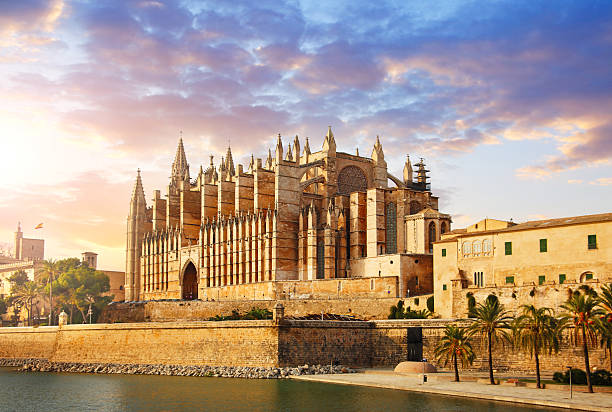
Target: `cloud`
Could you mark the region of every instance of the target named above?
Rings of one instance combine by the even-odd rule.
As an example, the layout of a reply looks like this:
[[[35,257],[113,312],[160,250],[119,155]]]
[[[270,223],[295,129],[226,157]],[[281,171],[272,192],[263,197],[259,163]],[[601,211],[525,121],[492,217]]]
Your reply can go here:
[[[612,178],[599,178],[594,181],[590,182],[591,185],[605,186],[609,186],[612,185]]]

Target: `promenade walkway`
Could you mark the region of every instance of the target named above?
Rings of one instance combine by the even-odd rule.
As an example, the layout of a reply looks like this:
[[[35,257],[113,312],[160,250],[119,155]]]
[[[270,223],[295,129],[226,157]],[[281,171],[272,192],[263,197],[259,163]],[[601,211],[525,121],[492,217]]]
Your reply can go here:
[[[435,374],[428,375],[429,381],[423,385],[421,375],[400,375],[390,371],[367,371],[363,373],[324,375],[314,375],[296,376],[292,379],[341,384],[385,388],[477,399],[499,401],[558,408],[589,411],[612,411],[612,393],[596,393],[592,394],[574,391],[572,400],[569,396],[569,391],[550,389],[540,389],[499,385],[491,385],[472,381],[460,382],[452,382],[445,379],[436,379]]]

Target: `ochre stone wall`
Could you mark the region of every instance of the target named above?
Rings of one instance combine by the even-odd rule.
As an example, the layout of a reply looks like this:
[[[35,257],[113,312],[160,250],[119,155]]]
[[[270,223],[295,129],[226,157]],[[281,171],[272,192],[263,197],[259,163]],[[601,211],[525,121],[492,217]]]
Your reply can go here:
[[[53,355],[56,338],[57,327],[40,327],[36,328],[30,327],[14,327],[10,328],[0,328],[0,358],[39,358],[48,359]]]
[[[408,357],[408,328],[422,327],[423,356],[434,363],[433,351],[447,324],[457,321],[448,320],[391,320],[364,322],[308,321],[286,320],[279,325],[266,321],[188,322],[79,325],[32,328],[0,328],[0,358],[39,358],[65,362],[93,363],[205,365],[240,366],[294,366],[306,364],[328,364],[332,362],[353,366],[376,367],[393,367]],[[559,354],[541,356],[541,366],[543,373],[564,370],[566,366],[584,369],[581,350],[570,345],[568,330]],[[494,367],[498,370],[529,374],[534,373],[534,361],[527,355],[499,345],[494,351]],[[472,342],[478,357],[470,370],[487,370],[486,348],[478,337]],[[609,369],[610,361],[601,348],[591,348],[590,359],[592,367]],[[459,325],[467,325],[468,321],[458,321]]]
[[[100,318],[100,322],[114,323],[119,322],[148,322],[199,321],[206,320],[217,315],[230,315],[234,309],[242,313],[246,312],[253,308],[265,308],[272,311],[277,302],[281,302],[285,308],[285,316],[302,316],[312,314],[320,314],[321,312],[345,315],[351,314],[365,320],[376,319],[387,319],[391,306],[397,304],[399,298],[390,298],[366,299],[300,299],[248,301],[244,300],[230,301],[193,301],[124,303],[114,304],[106,309]],[[416,298],[404,299],[406,306],[410,305],[413,310],[425,309],[427,296],[418,297],[419,305],[414,304]]]

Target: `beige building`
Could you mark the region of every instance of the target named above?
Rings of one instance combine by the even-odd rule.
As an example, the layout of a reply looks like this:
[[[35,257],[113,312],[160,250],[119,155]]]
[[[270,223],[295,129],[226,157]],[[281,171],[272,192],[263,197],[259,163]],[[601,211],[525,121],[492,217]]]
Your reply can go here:
[[[291,144],[284,146],[280,135],[273,155],[271,149],[265,162],[252,156],[248,167],[235,166],[230,148],[217,168],[211,159],[208,169],[201,168],[192,180],[181,138],[176,154],[166,197],[157,189],[148,207],[139,171],[132,196],[127,231],[125,292],[127,301],[175,298],[212,300],[227,297],[251,299],[273,299],[278,297],[276,283],[282,282],[283,294],[306,289],[322,294],[318,281],[334,296],[339,296],[345,289],[366,296],[401,296],[430,293],[432,289],[432,244],[450,229],[451,217],[438,211],[438,200],[429,189],[427,171],[422,160],[414,166],[407,158],[402,180],[388,173],[382,146],[378,138],[369,157],[336,151],[335,137],[329,128],[320,151],[312,151],[307,137],[303,145],[297,135]],[[349,283],[353,280],[364,287],[357,290]],[[330,279],[340,279],[330,289]]]
[[[29,280],[34,280],[36,275],[37,269],[40,263],[44,258],[44,240],[40,239],[34,239],[24,238],[20,223],[19,223],[14,239],[13,256],[0,256],[0,296],[9,296],[12,285],[8,280],[16,271],[23,270],[27,273]]]
[[[522,303],[557,308],[567,299],[569,289],[576,290],[582,283],[598,289],[602,283],[612,281],[612,213],[604,214],[525,222],[521,224],[490,219],[483,220],[465,229],[455,230],[443,235],[441,240],[434,243],[434,279],[435,311],[444,318],[466,316],[469,300],[480,302],[490,294],[494,294],[510,309],[517,309]]]
[[[114,302],[124,301],[125,299],[124,283],[125,279],[125,272],[119,271],[113,271],[97,269],[97,260],[98,254],[91,252],[82,252],[82,262],[87,263],[89,267],[104,273],[109,278],[110,288],[104,295],[108,296],[112,295]]]

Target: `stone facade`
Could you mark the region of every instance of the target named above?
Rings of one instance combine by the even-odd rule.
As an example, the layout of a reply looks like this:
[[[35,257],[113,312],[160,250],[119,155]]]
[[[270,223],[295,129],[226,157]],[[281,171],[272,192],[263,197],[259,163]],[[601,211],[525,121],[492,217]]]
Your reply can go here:
[[[44,240],[40,239],[34,239],[24,238],[20,223],[19,223],[14,239],[13,256],[0,256],[0,297],[8,296],[12,287],[11,282],[7,280],[17,271],[22,270],[26,272],[30,280],[34,280],[37,276],[37,269],[44,258]]]
[[[270,150],[266,160],[251,158],[248,168],[234,164],[230,148],[217,169],[212,161],[206,171],[201,167],[195,179],[191,179],[182,139],[176,153],[166,198],[156,189],[150,207],[146,202],[140,172],[133,191],[127,227],[125,301],[172,299],[220,299],[222,294],[235,299],[252,299],[278,289],[265,282],[313,282],[332,279],[347,279],[336,287],[359,290],[360,285],[350,286],[354,279],[397,276],[396,296],[430,293],[432,289],[432,244],[445,232],[450,230],[450,216],[438,212],[438,198],[430,193],[425,166],[421,160],[415,174],[410,159],[405,162],[403,180],[388,174],[381,142],[377,139],[370,158],[336,151],[335,137],[329,128],[320,151],[312,152],[307,138],[302,149],[298,136],[285,148],[279,134],[274,156]],[[370,297],[385,297],[374,289],[361,288]],[[329,297],[334,297],[342,290],[329,290]],[[390,179],[396,187],[387,187]]]
[[[443,317],[465,317],[467,313],[467,299],[472,295],[479,303],[490,294],[498,296],[508,309],[515,310],[521,305],[532,303],[538,306],[547,306],[556,309],[567,300],[569,290],[575,290],[583,284],[598,290],[602,284],[612,282],[612,214],[600,214],[530,222],[519,224],[487,219],[462,230],[457,230],[443,235],[441,240],[434,244],[434,288],[436,312]]]

